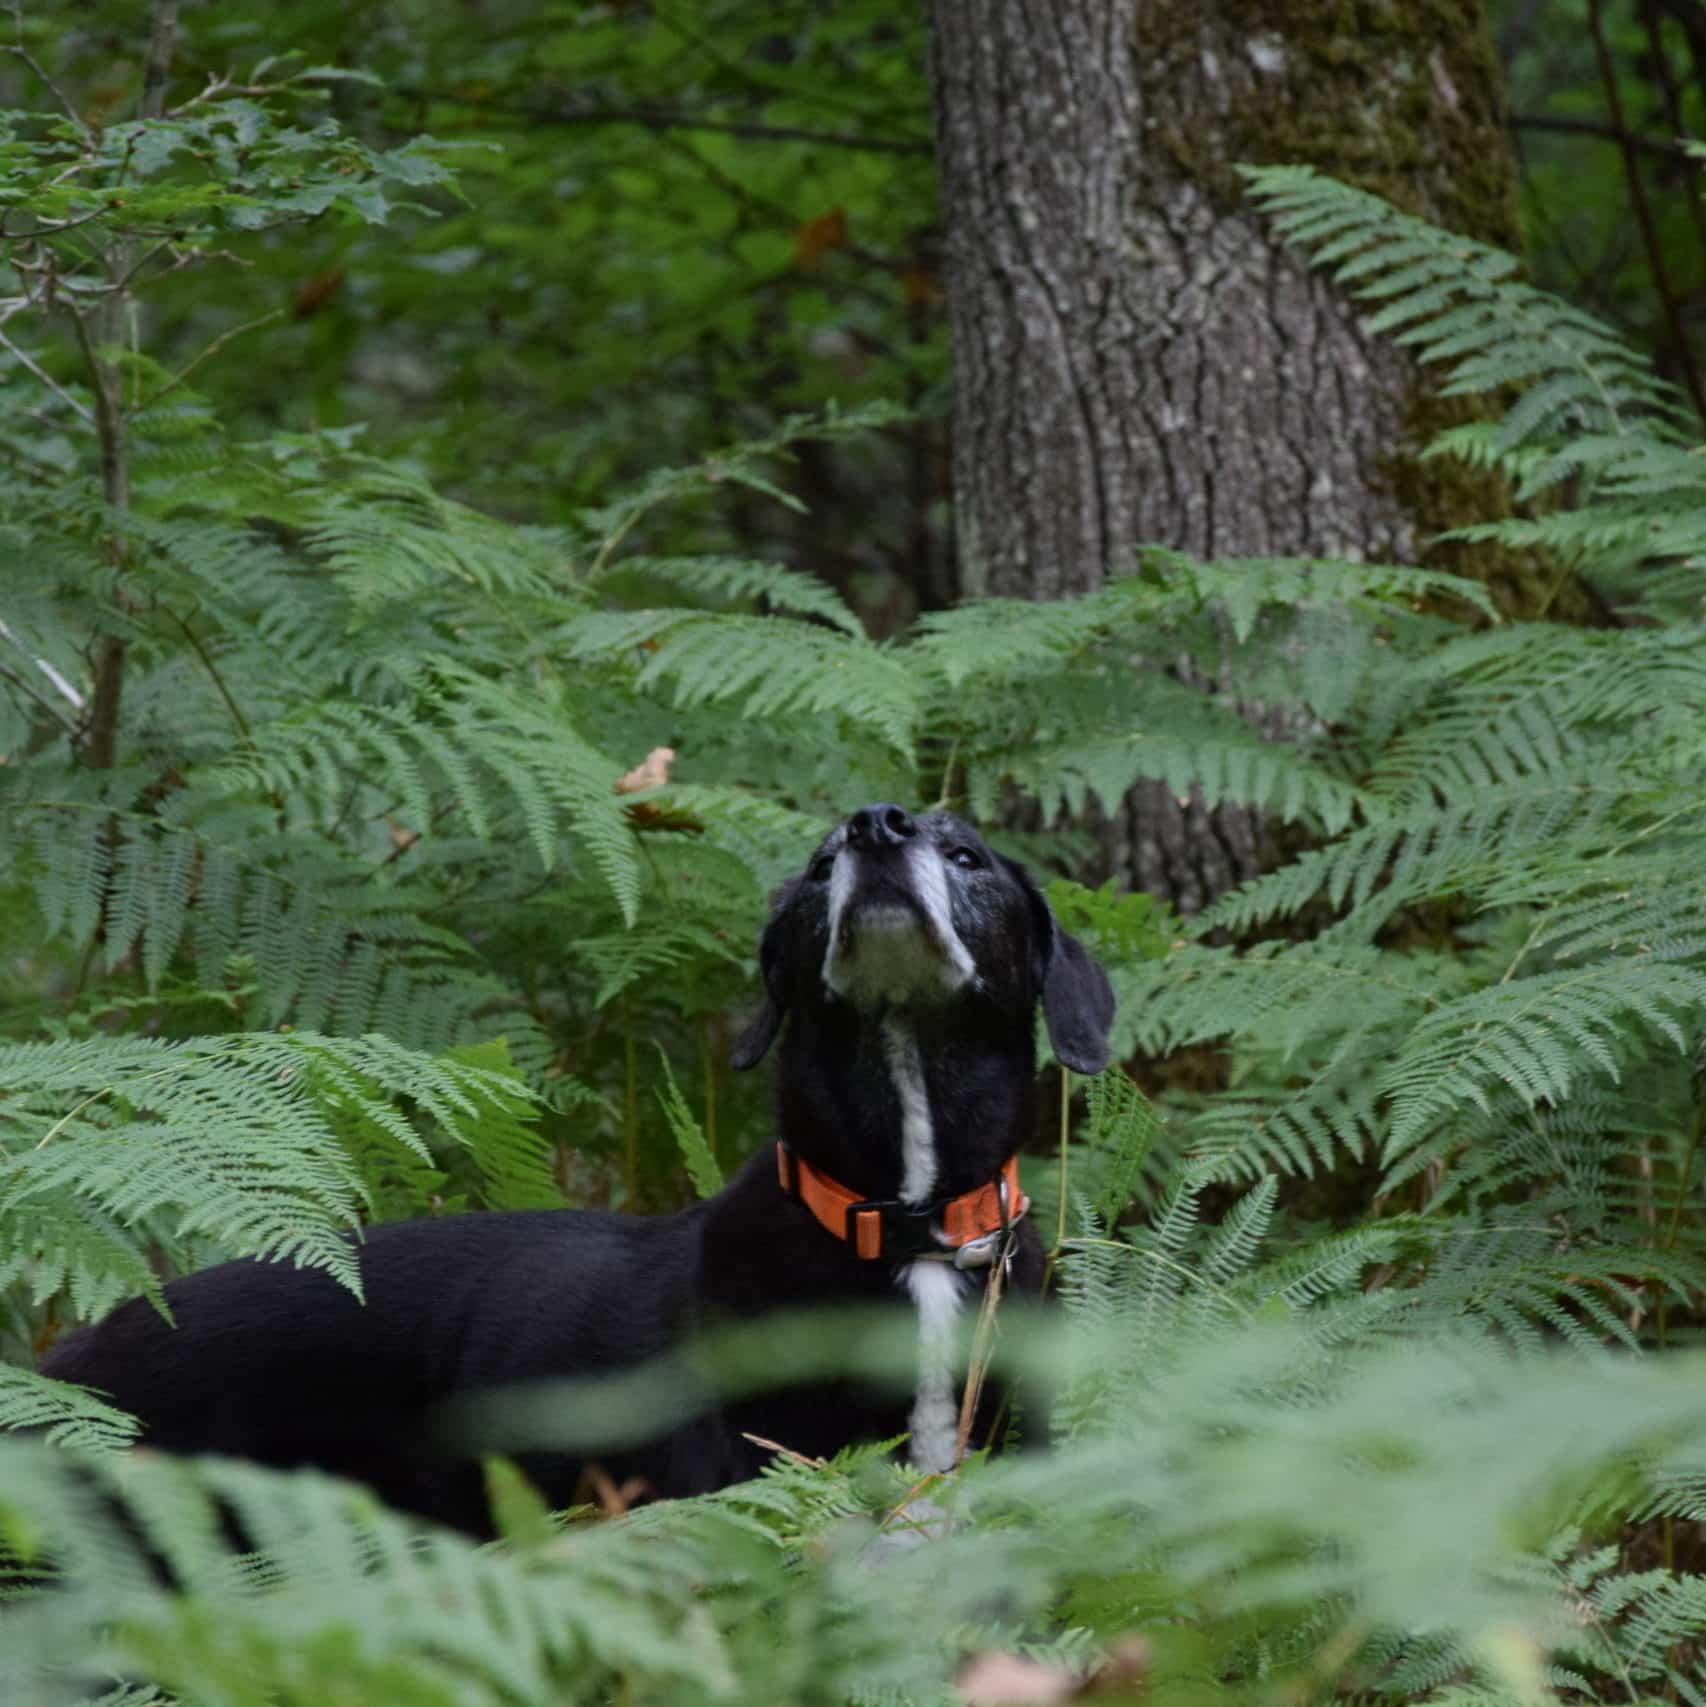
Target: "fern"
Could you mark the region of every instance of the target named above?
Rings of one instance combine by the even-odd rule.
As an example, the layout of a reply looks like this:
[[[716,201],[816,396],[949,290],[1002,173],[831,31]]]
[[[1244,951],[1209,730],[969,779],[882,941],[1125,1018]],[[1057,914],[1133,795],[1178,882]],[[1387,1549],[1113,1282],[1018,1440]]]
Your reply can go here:
[[[1627,435],[1679,442],[1684,418],[1675,392],[1657,382],[1624,342],[1588,315],[1512,278],[1517,265],[1508,255],[1397,212],[1372,195],[1338,184],[1305,167],[1244,168],[1253,201],[1272,215],[1276,227],[1366,300],[1386,303],[1368,321],[1371,332],[1393,332],[1423,360],[1452,363],[1448,392],[1490,393],[1519,382],[1527,387],[1503,420],[1475,435],[1475,441],[1497,455],[1568,434],[1573,454],[1584,468],[1621,454],[1618,442]]]
[[[134,1419],[87,1391],[15,1366],[0,1365],[0,1429],[40,1430],[55,1444],[85,1452],[113,1451],[133,1443],[138,1430]]]
[[[865,637],[863,626],[838,594],[816,579],[774,564],[719,557],[699,556],[688,558],[626,557],[605,573],[607,578],[619,571],[624,578],[638,576],[647,582],[658,580],[684,591],[760,602],[776,610],[816,619],[856,639]]]
[[[1543,973],[1463,997],[1425,1016],[1381,1081],[1394,1100],[1387,1152],[1393,1154],[1422,1132],[1431,1118],[1467,1099],[1485,1110],[1492,1085],[1507,1084],[1530,1108],[1543,1102],[1562,1103],[1583,1083],[1618,1074],[1620,1060],[1648,1027],[1672,1040],[1680,1050],[1688,1045],[1679,1020],[1706,999],[1706,973],[1640,959],[1604,960],[1583,971]]]
[[[1700,585],[1695,563],[1706,544],[1706,491],[1686,409],[1679,398],[1620,337],[1593,317],[1517,280],[1512,258],[1397,212],[1375,198],[1300,168],[1244,169],[1254,200],[1273,215],[1279,229],[1368,301],[1385,303],[1366,322],[1372,332],[1392,332],[1422,360],[1447,366],[1446,394],[1516,393],[1502,418],[1465,424],[1443,435],[1433,450],[1506,471],[1524,500],[1572,482],[1579,490],[1575,505],[1548,515],[1500,519],[1459,529],[1453,537],[1546,547],[1567,557],[1617,595],[1652,598],[1658,608],[1699,615]],[[1655,558],[1677,564],[1662,583],[1649,572]]]
[[[425,1163],[432,1159],[426,1140],[390,1099],[406,1097],[449,1138],[471,1142],[481,1130],[500,1179],[515,1174],[517,1081],[493,1055],[482,1062],[424,1058],[381,1037],[334,1039],[301,1032],[202,1037],[182,1042],[105,1038],[0,1047],[0,1272],[9,1284],[27,1273],[38,1298],[68,1284],[80,1312],[96,1315],[130,1291],[160,1292],[145,1255],[149,1236],[209,1241],[227,1254],[282,1258],[327,1269],[351,1288],[359,1288],[355,1259],[342,1232],[356,1221],[363,1194],[361,1176],[330,1115],[340,1113],[378,1131]]]
[[[634,682],[640,691],[668,684],[674,705],[685,708],[725,700],[738,702],[748,717],[769,718],[796,711],[827,712],[869,728],[901,752],[909,749],[921,714],[915,682],[891,653],[861,638],[777,618],[736,616],[713,618],[690,609],[591,614],[574,625],[569,634],[570,656],[585,660],[644,658]]]
[[[660,1051],[660,1061],[665,1081],[657,1095],[681,1152],[696,1193],[701,1199],[709,1197],[722,1189],[724,1181],[721,1169],[700,1124],[696,1119],[676,1083],[666,1055]]]

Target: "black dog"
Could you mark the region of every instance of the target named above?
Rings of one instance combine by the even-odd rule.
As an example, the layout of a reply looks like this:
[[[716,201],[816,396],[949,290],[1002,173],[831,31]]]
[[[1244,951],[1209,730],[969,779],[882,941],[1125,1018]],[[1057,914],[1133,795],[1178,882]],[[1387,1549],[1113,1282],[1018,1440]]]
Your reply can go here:
[[[54,1348],[44,1372],[101,1390],[143,1422],[143,1443],[172,1451],[225,1453],[279,1466],[312,1465],[368,1483],[389,1503],[482,1535],[490,1529],[478,1461],[443,1429],[447,1406],[524,1384],[614,1372],[657,1358],[702,1325],[806,1307],[911,1298],[918,1319],[920,1380],[911,1407],[859,1382],[821,1382],[706,1407],[646,1445],[528,1454],[520,1460],[554,1506],[579,1498],[588,1462],[664,1497],[705,1491],[755,1474],[769,1453],[746,1434],[815,1456],[911,1429],[913,1462],[926,1469],[952,1466],[957,1408],[950,1360],[952,1319],[1004,1246],[1015,1290],[1037,1290],[1043,1267],[1041,1240],[1023,1215],[1013,1157],[1034,1128],[1034,1013],[1040,1000],[1058,1058],[1081,1073],[1104,1067],[1114,999],[1104,973],[1056,922],[1032,880],[954,816],[877,804],[854,814],[825,840],[805,873],[780,890],[761,944],[765,1005],[733,1052],[737,1068],[756,1065],[780,1034],[777,1146],[760,1154],[716,1197],[675,1215],[649,1218],[574,1211],[485,1214],[375,1226],[359,1246],[365,1304],[322,1272],[246,1261],[225,1264],[167,1285],[175,1327],[138,1299]]]

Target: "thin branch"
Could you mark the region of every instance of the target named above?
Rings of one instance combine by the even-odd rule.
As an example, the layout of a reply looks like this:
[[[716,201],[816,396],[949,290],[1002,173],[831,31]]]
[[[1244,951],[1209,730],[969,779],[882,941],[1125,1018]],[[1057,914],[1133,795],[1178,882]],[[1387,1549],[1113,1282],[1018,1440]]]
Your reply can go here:
[[[370,876],[384,869],[408,853],[451,812],[457,809],[459,802],[457,798],[453,797],[443,803],[433,812],[427,829],[415,831],[404,830],[395,840],[392,849],[371,869]]]
[[[229,74],[211,74],[205,87],[184,101],[166,111],[164,116],[176,119],[209,101],[226,95],[256,99],[263,99],[283,92],[297,85],[319,87],[320,83],[306,72],[297,77],[274,82],[237,82]]]
[[[75,739],[78,732],[76,723],[65,713],[59,705],[39,690],[26,678],[17,673],[8,665],[0,662],[0,678],[10,682],[26,695],[57,722],[69,738]]]
[[[188,619],[169,607],[162,606],[177,625],[204,668],[244,741],[252,743],[252,731],[247,719],[231,692],[220,670]]]
[[[147,406],[151,407],[187,380],[196,369],[234,339],[281,317],[284,310],[277,309],[228,330],[210,343],[148,400]]]
[[[94,394],[96,436],[101,444],[101,493],[112,510],[130,510],[130,445],[126,436],[120,370],[99,353],[76,301],[68,293],[63,301],[72,319]],[[115,632],[99,637],[94,664],[94,690],[85,722],[79,760],[93,770],[111,770],[118,757],[118,725],[125,682],[126,638]],[[140,106],[143,118],[159,118],[178,33],[178,0],[154,0]],[[134,250],[122,240],[106,253],[106,272],[112,287],[97,309],[102,343],[120,343],[125,333],[126,276]],[[125,567],[125,542],[115,532],[110,546],[116,566]],[[122,588],[116,596],[122,610],[126,600]]]
[[[103,287],[105,294],[116,294],[128,292],[130,286],[144,268],[162,252],[173,246],[173,237],[163,237],[127,266],[123,273]]]
[[[31,357],[0,330],[0,345],[12,354],[14,358],[51,391],[88,425],[95,426],[95,418],[90,409],[70,394],[57,382]]]
[[[33,242],[49,236],[54,237],[110,216],[112,210],[103,204],[86,214],[60,220],[36,218],[30,230],[13,234],[6,233],[3,228],[4,215],[0,215],[0,239],[22,242],[27,241]]]
[[[129,499],[128,468],[124,454],[124,424],[118,400],[115,396],[112,369],[97,353],[83,313],[68,302],[66,306],[74,327],[81,352],[88,370],[95,404],[93,422],[100,443],[103,493],[106,502],[115,509],[127,509]]]
[[[1513,114],[1507,120],[1508,128],[1517,131],[1533,131],[1587,135],[1621,144],[1697,171],[1706,169],[1706,160],[1692,153],[1679,141],[1624,131],[1603,121],[1585,118]]]
[[[1588,21],[1608,106],[1620,142],[1631,203],[1644,244],[1654,284],[1661,301],[1674,352],[1696,412],[1706,421],[1706,392],[1682,321],[1677,299],[1671,284],[1663,250],[1648,202],[1633,135],[1626,124],[1621,94],[1603,29],[1602,0],[1588,0]]]
[[[1653,78],[1662,93],[1666,121],[1673,132],[1680,135],[1685,130],[1683,94],[1666,51],[1663,27],[1665,19],[1662,9],[1648,1],[1637,8],[1647,32]],[[1692,183],[1684,187],[1683,197],[1695,235],[1697,250],[1706,258],[1706,208]]]
[[[13,0],[10,9],[14,18],[16,41],[12,44],[5,44],[4,51],[19,59],[44,85],[67,116],[75,123],[82,127],[83,120],[69,98],[47,71],[23,45],[24,35],[22,0]]]
[[[751,90],[760,99],[803,99],[821,110],[845,113],[864,124],[872,118],[871,105],[831,91],[821,83],[806,94],[784,79],[770,76],[757,69],[751,56],[726,52],[714,31],[699,28],[663,0],[652,0],[651,9],[657,20],[693,51]],[[848,78],[848,85],[856,85],[856,79]]]
[[[860,151],[923,156],[933,153],[933,143],[920,139],[890,138],[721,119],[672,109],[647,107],[539,108],[517,103],[485,101],[447,91],[400,87],[396,92],[403,97],[513,115],[535,125],[586,126],[609,124],[633,124],[655,131],[681,129],[714,132],[756,141],[801,142]]]

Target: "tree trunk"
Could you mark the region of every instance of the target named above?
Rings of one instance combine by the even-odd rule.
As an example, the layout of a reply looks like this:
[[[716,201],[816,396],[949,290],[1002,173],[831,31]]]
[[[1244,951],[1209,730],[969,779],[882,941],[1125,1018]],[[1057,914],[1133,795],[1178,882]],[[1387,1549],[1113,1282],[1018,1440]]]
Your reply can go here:
[[[1368,337],[1327,278],[1307,271],[1240,201],[1235,162],[1309,162],[1448,227],[1509,247],[1515,243],[1514,207],[1495,66],[1479,0],[1328,0],[932,0],[932,80],[945,221],[954,370],[954,480],[962,591],[1043,598],[1090,590],[1150,542],[1205,557],[1280,554],[1430,562],[1484,579],[1507,611],[1531,609],[1550,585],[1532,566],[1482,548],[1426,551],[1430,534],[1502,511],[1484,476],[1417,461],[1416,452],[1452,416],[1395,348]],[[1100,830],[1105,870],[1191,910],[1258,869],[1260,825],[1239,808],[1204,809],[1145,783]]]

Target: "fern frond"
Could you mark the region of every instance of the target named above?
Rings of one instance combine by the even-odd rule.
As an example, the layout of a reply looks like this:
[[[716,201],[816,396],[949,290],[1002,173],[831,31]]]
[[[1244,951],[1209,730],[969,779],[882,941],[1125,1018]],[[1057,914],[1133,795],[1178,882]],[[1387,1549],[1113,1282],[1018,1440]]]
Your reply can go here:
[[[358,1219],[363,1179],[329,1114],[340,1110],[430,1164],[427,1142],[394,1103],[406,1097],[451,1140],[469,1143],[503,1181],[535,1178],[537,1150],[529,1154],[516,1132],[520,1083],[491,1050],[463,1061],[422,1057],[383,1038],[333,1039],[309,1033],[261,1034],[165,1041],[107,1037],[0,1048],[0,1273],[38,1264],[46,1276],[78,1275],[78,1309],[92,1315],[133,1290],[159,1291],[139,1241],[158,1221],[176,1240],[205,1239],[231,1254],[278,1258],[326,1268],[352,1289],[359,1285],[354,1257],[342,1233]]]
[[[1131,1201],[1158,1130],[1155,1109],[1136,1084],[1123,1070],[1113,1068],[1088,1080],[1086,1087],[1087,1121],[1083,1139],[1100,1179],[1091,1209],[1097,1223],[1112,1225]]]
[[[1358,938],[1370,937],[1400,907],[1432,896],[1470,890],[1508,870],[1512,861],[1535,847],[1556,848],[1566,840],[1583,848],[1609,820],[1616,835],[1614,812],[1623,802],[1630,774],[1610,755],[1596,751],[1534,779],[1526,777],[1496,789],[1475,791],[1466,803],[1414,808],[1354,831],[1232,891],[1200,915],[1201,927],[1242,932],[1272,920],[1294,916],[1318,899],[1354,917]]]
[[[643,691],[669,687],[672,702],[681,708],[724,701],[738,702],[748,717],[769,718],[800,710],[830,714],[866,726],[900,752],[909,752],[921,712],[918,684],[892,651],[851,635],[780,618],[707,614],[685,608],[621,613],[593,613],[573,624],[567,634],[571,658],[638,662],[634,686]]]
[[[1521,395],[1485,445],[1516,473],[1528,472],[1515,461],[1522,451],[1570,436],[1577,466],[1588,471],[1607,465],[1608,452],[1592,448],[1638,431],[1649,439],[1680,439],[1685,418],[1674,389],[1658,382],[1617,336],[1591,316],[1512,278],[1516,263],[1500,252],[1403,214],[1371,195],[1335,182],[1306,167],[1241,168],[1255,202],[1272,216],[1279,233],[1308,250],[1360,299],[1387,303],[1367,320],[1371,332],[1393,332],[1423,360],[1450,364],[1446,393],[1495,393],[1505,386],[1522,386]]]
[[[1651,1028],[1683,1051],[1693,1042],[1684,1028],[1690,1015],[1706,997],[1706,973],[1649,959],[1603,959],[1581,969],[1543,973],[1443,1001],[1422,1019],[1378,1079],[1393,1101],[1386,1155],[1393,1159],[1425,1133],[1430,1122],[1469,1102],[1486,1111],[1495,1087],[1508,1086],[1526,1106],[1563,1102],[1583,1084],[1618,1076],[1620,1065],[1641,1032]]]
[[[351,458],[346,465],[352,478],[314,504],[305,534],[308,550],[331,570],[357,611],[396,606],[459,584],[489,594],[527,595],[557,591],[567,540],[544,531],[516,529],[443,497],[416,475],[372,458]]]
[[[84,1452],[115,1451],[133,1443],[138,1431],[136,1420],[87,1391],[9,1364],[0,1364],[0,1430],[40,1430],[56,1445]]]
[[[968,792],[990,816],[1001,786],[1010,782],[1039,803],[1046,822],[1063,815],[1080,818],[1091,795],[1112,813],[1140,778],[1156,778],[1181,797],[1194,792],[1209,806],[1228,801],[1265,808],[1284,821],[1314,820],[1330,833],[1343,828],[1358,810],[1359,791],[1286,744],[1265,741],[1245,723],[1205,703],[1198,703],[1194,720],[1181,707],[1167,707],[1171,716],[1135,733],[1088,741],[1079,736],[1055,744],[1033,743],[988,749],[968,771]]]
[[[708,842],[735,857],[755,875],[764,890],[798,871],[813,848],[831,828],[828,820],[803,812],[749,789],[724,785],[671,782],[662,788],[628,797],[654,805],[666,813],[683,813],[701,829]]]
[[[817,619],[857,639],[865,638],[864,626],[837,592],[820,580],[776,564],[753,560],[712,556],[674,557],[637,556],[624,558],[607,574],[638,575],[650,580],[660,580],[687,593],[703,593],[725,598],[760,601],[774,609]]]
[[[696,1193],[702,1199],[709,1197],[722,1189],[724,1182],[722,1171],[700,1125],[679,1089],[665,1052],[660,1048],[659,1053],[664,1082],[658,1093],[659,1101],[687,1168]]]

